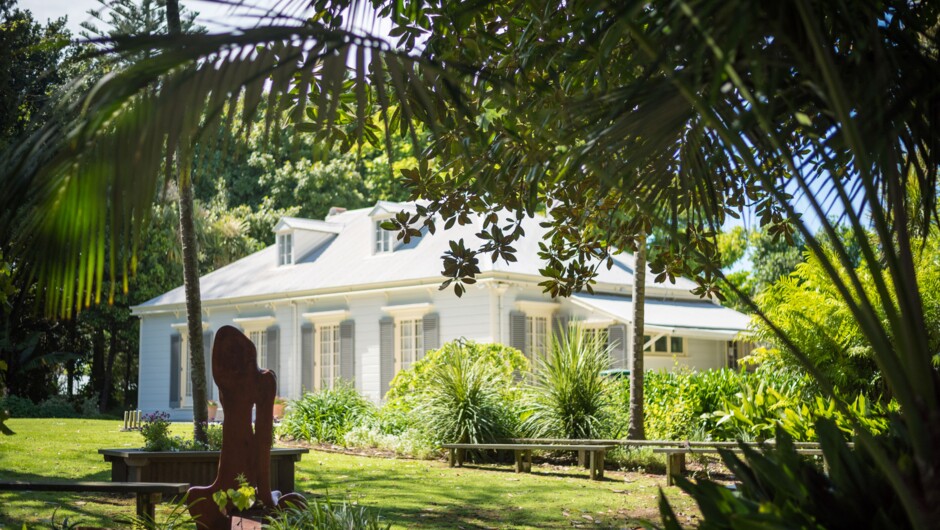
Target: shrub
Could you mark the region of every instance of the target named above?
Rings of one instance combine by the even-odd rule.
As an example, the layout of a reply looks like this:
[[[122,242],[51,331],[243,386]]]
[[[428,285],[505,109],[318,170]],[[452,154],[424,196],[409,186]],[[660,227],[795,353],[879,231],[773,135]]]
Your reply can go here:
[[[95,393],[91,396],[89,396],[82,400],[79,406],[81,417],[88,418],[95,418],[102,417],[99,408],[99,393]]]
[[[776,424],[788,416],[793,423],[800,417],[799,412],[805,403],[813,403],[814,398],[807,378],[788,372],[780,372],[759,367],[756,372],[736,371],[727,369],[699,371],[695,372],[687,370],[647,372],[644,382],[645,429],[650,439],[709,439],[713,440],[764,439],[772,436]],[[612,392],[616,403],[615,434],[624,428],[628,420],[626,413],[629,406],[629,381],[621,380]],[[806,419],[788,431],[795,434],[800,429],[810,434],[817,415]]]
[[[361,395],[350,384],[342,383],[333,389],[304,394],[303,398],[291,402],[278,428],[278,433],[294,439],[317,442],[334,443],[343,443],[346,433],[354,427],[375,414],[375,406]]]
[[[611,404],[609,388],[611,382],[599,373],[609,367],[609,348],[595,336],[588,336],[578,327],[574,327],[566,334],[552,338],[550,349],[546,356],[539,362],[529,389],[526,416],[522,429],[533,437],[564,438],[600,438],[609,431],[610,408]]]
[[[301,508],[293,506],[287,508],[268,520],[265,527],[274,530],[295,530],[299,529],[334,530],[386,530],[390,528],[390,523],[384,523],[379,515],[365,507],[353,504],[348,501],[344,501],[340,504],[336,504],[327,497],[325,500],[317,499],[309,499],[306,507]]]
[[[422,459],[436,458],[440,454],[439,444],[432,439],[424,429],[412,428],[393,434],[385,432],[376,424],[369,425],[359,425],[350,430],[345,437],[345,446],[352,447],[373,448]]]
[[[169,413],[158,411],[156,412],[144,415],[140,433],[144,438],[144,449],[150,451],[168,451],[178,449],[169,433]]]
[[[37,405],[28,398],[13,395],[9,395],[2,398],[2,402],[0,402],[0,408],[5,410],[14,418],[21,418],[36,417],[36,411]]]
[[[661,371],[647,373],[644,382],[645,430],[650,439],[716,439],[716,434],[710,430],[711,414],[721,409],[726,400],[739,393],[751,375],[746,372],[726,369],[695,372],[687,369],[670,372]],[[626,382],[620,406],[629,407],[629,388]]]
[[[493,362],[488,356],[480,355],[477,348],[459,340],[439,350],[439,355],[427,365],[427,371],[423,374],[424,390],[418,393],[419,405],[416,411],[427,431],[434,440],[444,443],[484,443],[512,435],[515,430],[517,416],[513,413],[513,403],[505,397],[512,392],[510,364],[505,361]]]
[[[209,424],[206,428],[208,444],[207,450],[221,450],[223,435],[223,425]]]
[[[66,397],[60,396],[51,396],[39,404],[37,408],[37,417],[48,418],[71,418],[78,417],[79,415],[74,406]]]
[[[221,425],[207,425],[208,444],[204,444],[194,440],[175,435],[171,435],[169,431],[170,427],[169,413],[159,411],[144,415],[140,433],[144,438],[144,449],[150,451],[174,451],[207,450],[221,450],[223,430]]]
[[[13,418],[70,418],[81,417],[73,404],[66,397],[54,395],[37,404],[28,398],[12,395],[3,398],[0,402],[0,410],[7,410]]]
[[[735,438],[763,440],[772,437],[780,428],[799,441],[814,441],[817,437],[815,426],[819,419],[828,419],[845,434],[854,434],[853,418],[859,421],[869,432],[877,434],[887,430],[887,408],[860,395],[848,406],[848,415],[839,412],[833,399],[814,396],[807,400],[800,399],[799,395],[787,394],[776,389],[770,381],[763,380],[756,386],[747,386],[733,399],[726,400],[724,409],[712,413],[717,420],[712,430],[719,436],[729,439]]]
[[[743,460],[731,451],[721,451],[724,463],[740,481],[736,493],[724,486],[702,478],[694,483],[682,477],[676,477],[677,485],[696,500],[703,518],[700,528],[868,528],[887,529],[914,528],[904,509],[904,504],[888,478],[865,449],[849,449],[839,428],[830,420],[822,420],[815,425],[826,461],[830,463],[828,474],[822,472],[816,465],[797,453],[790,436],[781,427],[775,431],[776,447],[764,449],[763,453],[742,445]],[[881,436],[873,442],[893,459],[910,450],[904,428],[898,428],[888,436]],[[667,499],[660,491],[660,511],[665,529],[679,530],[681,526]]]
[[[415,409],[423,399],[423,394],[427,393],[433,372],[438,365],[451,363],[454,358],[466,356],[477,362],[488,366],[490,371],[500,380],[500,392],[508,402],[517,402],[520,397],[520,389],[515,383],[515,376],[527,372],[529,368],[528,361],[519,350],[499,344],[485,344],[463,339],[459,339],[445,344],[440,349],[429,352],[409,369],[400,371],[394,378],[386,395],[386,408],[399,410],[407,414]]]

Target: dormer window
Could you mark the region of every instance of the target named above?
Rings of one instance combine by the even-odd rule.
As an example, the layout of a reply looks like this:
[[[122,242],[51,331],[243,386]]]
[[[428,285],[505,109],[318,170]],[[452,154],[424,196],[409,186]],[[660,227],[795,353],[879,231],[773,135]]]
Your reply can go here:
[[[394,232],[385,229],[381,226],[385,219],[375,221],[375,246],[374,248],[375,254],[386,253],[392,252],[396,241]]]
[[[278,266],[293,264],[293,233],[277,234],[278,264]]]

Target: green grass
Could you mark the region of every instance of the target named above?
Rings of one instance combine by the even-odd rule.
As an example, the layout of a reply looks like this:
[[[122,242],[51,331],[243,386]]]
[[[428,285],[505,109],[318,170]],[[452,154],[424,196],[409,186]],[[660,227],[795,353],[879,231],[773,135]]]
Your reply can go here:
[[[379,511],[396,528],[570,528],[582,525],[593,528],[621,528],[635,518],[659,519],[656,507],[658,488],[665,485],[664,476],[607,471],[607,479],[598,482],[587,480],[587,472],[573,467],[533,466],[534,474],[515,474],[508,465],[449,468],[445,462],[379,458],[312,451],[298,464],[298,489],[308,494],[328,494],[337,499],[346,498]],[[109,468],[97,452],[98,447],[140,447],[142,438],[136,433],[121,433],[119,421],[95,420],[18,419],[8,422],[17,435],[0,438],[0,480],[109,480]],[[90,494],[0,492],[0,529],[20,530],[24,523],[30,528],[47,528],[54,512],[57,523],[67,517],[84,525],[114,526],[114,520],[134,514],[133,497]],[[691,500],[675,488],[664,488],[678,513],[697,513]],[[172,432],[183,434],[190,426],[176,423]],[[168,509],[162,505],[158,517]]]

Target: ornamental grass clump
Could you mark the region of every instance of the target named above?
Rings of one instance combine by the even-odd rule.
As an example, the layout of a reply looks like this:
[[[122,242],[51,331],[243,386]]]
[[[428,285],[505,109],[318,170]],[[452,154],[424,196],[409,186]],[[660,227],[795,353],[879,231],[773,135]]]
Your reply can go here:
[[[278,428],[278,434],[298,440],[326,443],[343,443],[345,436],[351,429],[372,417],[375,413],[375,406],[367,399],[357,392],[353,386],[347,383],[338,383],[335,388],[305,394],[301,399],[291,402],[285,415]]]
[[[595,335],[588,335],[578,327],[573,327],[569,332],[552,338],[549,351],[537,362],[528,391],[528,404],[522,428],[529,436],[543,438],[596,439],[608,434],[612,404],[611,395],[608,386],[612,383],[600,373],[610,366],[610,348]]]
[[[324,499],[309,499],[305,508],[291,505],[267,520],[264,527],[273,530],[296,530],[300,529],[333,530],[388,530],[392,525],[384,521],[380,515],[372,509],[359,505],[348,500],[338,503],[328,497]]]
[[[469,348],[458,347],[451,352],[448,363],[437,363],[429,367],[426,390],[421,394],[421,403],[416,410],[426,426],[428,432],[438,441],[444,443],[485,443],[513,435],[516,427],[516,417],[512,410],[512,404],[504,399],[504,391],[510,383],[502,372],[484,357],[474,356]]]

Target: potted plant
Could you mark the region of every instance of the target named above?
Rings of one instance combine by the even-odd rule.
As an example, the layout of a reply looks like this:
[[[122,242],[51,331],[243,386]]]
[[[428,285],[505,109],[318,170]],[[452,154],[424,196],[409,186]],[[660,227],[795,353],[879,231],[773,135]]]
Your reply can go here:
[[[275,419],[279,419],[283,418],[287,400],[281,397],[277,396],[274,400],[273,409],[273,415]]]
[[[210,423],[215,421],[215,420],[218,409],[218,403],[213,400],[207,400],[208,419]]]

